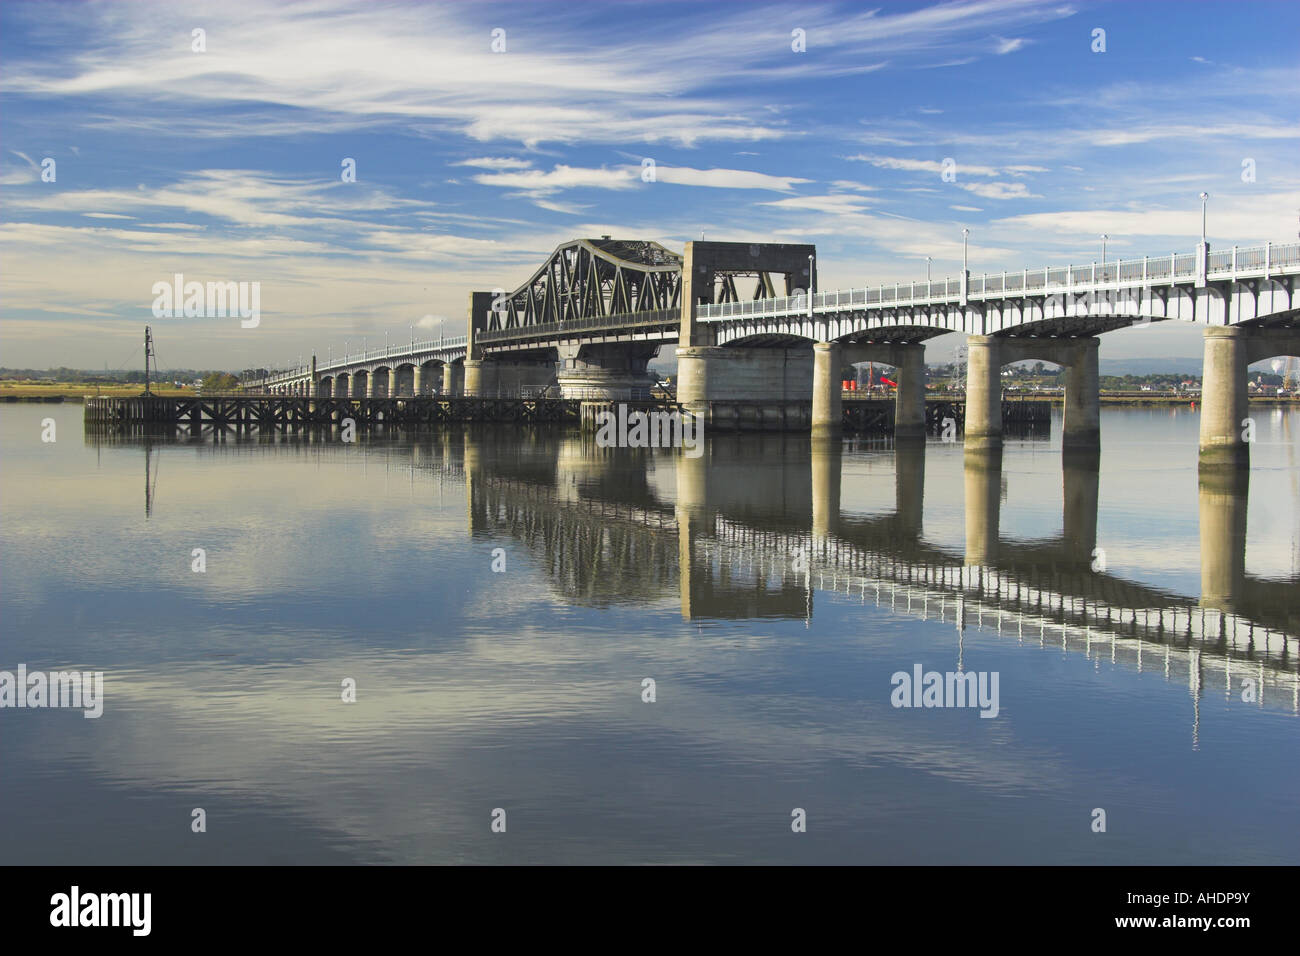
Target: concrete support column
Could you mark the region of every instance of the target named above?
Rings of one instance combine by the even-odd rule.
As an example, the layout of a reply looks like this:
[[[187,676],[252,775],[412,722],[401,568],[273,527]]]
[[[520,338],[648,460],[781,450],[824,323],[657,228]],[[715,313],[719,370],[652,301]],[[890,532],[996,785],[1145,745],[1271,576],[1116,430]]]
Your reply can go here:
[[[413,365],[412,380],[412,395],[417,397],[424,394],[424,375],[422,366],[418,364]]]
[[[1098,360],[1099,339],[1093,337],[1072,342],[1072,360],[1064,369],[1065,393],[1062,439],[1063,449],[1092,449],[1100,446]]]
[[[1001,399],[1000,369],[1002,364],[1000,340],[991,336],[973,335],[967,338],[968,362],[965,413],[965,449],[1000,448],[1002,443]]]
[[[463,392],[466,397],[496,397],[498,392],[498,385],[494,363],[484,360],[467,359],[464,364],[463,373]]]
[[[372,371],[366,375],[365,397],[370,398],[375,397],[375,384],[377,376],[376,372]]]
[[[841,346],[836,343],[819,342],[814,344],[812,415],[811,423],[813,434],[837,434],[841,428],[842,418]]]
[[[925,346],[920,344],[894,346],[899,355],[895,416],[895,441],[925,440],[925,367],[924,362]]]
[[[453,397],[459,397],[463,394],[464,380],[464,367],[453,363],[448,363],[443,366],[443,375],[442,390],[444,396]]]
[[[689,406],[704,406],[710,398],[709,376],[712,366],[726,358],[724,350],[718,347],[679,347],[676,351],[678,366],[676,386],[676,395],[678,403]]]
[[[1235,326],[1206,328],[1204,332],[1204,356],[1199,451],[1201,469],[1249,468],[1249,447],[1242,437],[1243,421],[1248,414],[1246,329]]]

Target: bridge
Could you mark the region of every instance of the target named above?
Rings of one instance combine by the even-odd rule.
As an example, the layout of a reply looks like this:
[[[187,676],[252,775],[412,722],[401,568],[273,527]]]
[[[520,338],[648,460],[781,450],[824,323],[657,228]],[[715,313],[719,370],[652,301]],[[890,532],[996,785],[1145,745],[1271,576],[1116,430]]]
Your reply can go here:
[[[1016,361],[1039,358],[1065,367],[1064,448],[1087,449],[1099,446],[1098,336],[1117,329],[1166,321],[1193,322],[1205,327],[1200,454],[1203,468],[1240,468],[1248,465],[1246,369],[1249,364],[1278,355],[1300,356],[1300,242],[1214,250],[1203,240],[1189,253],[975,275],[965,268],[958,278],[817,292],[815,245],[689,241],[680,255],[655,242],[604,237],[562,243],[515,291],[471,292],[464,340],[417,343],[281,372],[245,387],[325,398],[439,394],[496,397],[548,391],[561,397],[615,401],[643,397],[652,381],[647,364],[666,345],[675,346],[678,365],[677,402],[710,423],[734,427],[738,401],[751,410],[756,422],[805,423],[815,433],[833,434],[842,424],[841,366],[872,360],[896,367],[895,437],[906,441],[925,436],[924,342],[954,331],[968,336],[965,439],[968,450],[1002,445],[1001,367]],[[811,405],[810,415],[788,412]]]

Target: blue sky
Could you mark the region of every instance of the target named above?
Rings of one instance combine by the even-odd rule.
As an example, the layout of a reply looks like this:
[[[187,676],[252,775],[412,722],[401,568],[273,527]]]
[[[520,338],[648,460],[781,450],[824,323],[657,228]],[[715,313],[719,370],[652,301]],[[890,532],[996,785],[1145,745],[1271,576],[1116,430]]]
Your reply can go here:
[[[1190,251],[1200,235],[1200,191],[1210,192],[1209,239],[1214,246],[1295,240],[1300,226],[1300,3],[927,3],[882,5],[717,3],[358,4],[322,1],[296,4],[6,3],[0,6],[0,336],[4,366],[121,366],[151,322],[163,365],[242,368],[411,335],[462,332],[468,291],[517,286],[560,241],[581,235],[655,239],[678,251],[689,238],[816,242],[822,289],[924,278],[929,254],[936,278],[960,269],[962,226],[970,227],[973,272],[1093,261],[1106,232],[1108,258]],[[247,330],[235,319],[153,319],[151,286],[179,271],[188,279],[261,282],[262,324]],[[1102,358],[1200,354],[1198,328],[1161,326],[1106,335]],[[931,344],[929,361],[949,358],[952,337]],[[357,182],[341,181],[341,162],[356,159]],[[41,181],[41,162],[55,160],[57,180]],[[643,160],[655,161],[656,182],[642,182]],[[495,29],[505,30],[505,52],[490,49]],[[805,31],[806,50],[792,50],[793,30]],[[205,30],[205,51],[193,51],[193,30]],[[955,161],[956,181],[940,176],[946,158]],[[1105,52],[1093,52],[1096,30],[1105,30]],[[1254,160],[1254,182],[1243,181],[1243,161]]]

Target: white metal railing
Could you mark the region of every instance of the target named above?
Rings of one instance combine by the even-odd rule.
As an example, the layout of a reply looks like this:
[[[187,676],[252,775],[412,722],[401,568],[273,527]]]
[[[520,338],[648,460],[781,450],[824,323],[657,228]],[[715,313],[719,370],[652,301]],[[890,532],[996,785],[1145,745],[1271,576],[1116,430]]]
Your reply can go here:
[[[364,350],[354,353],[347,351],[341,359],[329,359],[325,364],[317,364],[317,374],[381,359],[404,358],[426,353],[460,349],[468,344],[468,336],[443,336],[436,339],[422,340],[370,350]],[[282,383],[305,378],[310,375],[310,367],[305,365],[290,369],[278,370],[263,378],[244,383],[244,387]]]
[[[1197,252],[1073,266],[1025,270],[969,276],[966,297],[985,297],[1028,292],[1129,283],[1174,282],[1198,277]],[[812,294],[813,312],[875,305],[952,303],[961,300],[961,279],[951,277],[940,280],[930,280]],[[1266,245],[1209,253],[1206,265],[1206,276],[1271,275],[1300,269],[1300,243]],[[807,312],[809,303],[805,293],[791,296],[697,306],[697,317],[708,322],[734,317]]]
[[[416,341],[399,345],[389,345],[382,348],[354,353],[348,352],[340,359],[329,359],[326,364],[317,366],[317,372],[349,367],[349,366],[382,359],[403,358],[425,353],[457,349],[467,346],[468,336],[446,336],[435,339]]]

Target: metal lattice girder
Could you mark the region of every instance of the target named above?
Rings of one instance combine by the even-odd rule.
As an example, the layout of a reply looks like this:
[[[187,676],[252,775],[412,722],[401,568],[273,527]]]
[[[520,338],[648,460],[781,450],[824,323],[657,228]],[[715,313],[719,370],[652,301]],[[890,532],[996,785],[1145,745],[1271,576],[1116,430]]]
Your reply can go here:
[[[603,237],[599,239],[578,239],[561,245],[525,283],[506,297],[502,308],[492,310],[487,330],[507,330],[560,322],[679,307],[682,257],[651,240],[619,240]]]

